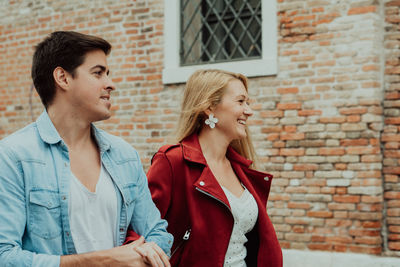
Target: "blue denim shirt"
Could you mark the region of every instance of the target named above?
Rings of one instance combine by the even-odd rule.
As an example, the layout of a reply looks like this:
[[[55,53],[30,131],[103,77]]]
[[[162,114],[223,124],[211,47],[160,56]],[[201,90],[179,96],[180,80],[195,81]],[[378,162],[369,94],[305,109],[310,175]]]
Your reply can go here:
[[[41,115],[36,122],[29,125],[0,141],[0,266],[59,266],[60,260],[60,255],[75,254],[76,252],[71,234],[68,213],[68,200],[71,176],[69,155],[67,147],[45,111]],[[120,138],[111,135],[92,126],[93,132],[99,146],[102,163],[111,176],[116,189],[118,202],[117,242],[116,247],[124,242],[128,226],[132,228],[135,232],[145,237],[146,241],[152,241],[156,243],[169,255],[173,237],[166,231],[167,221],[160,219],[160,214],[153,202],[147,185],[147,181],[137,151]]]

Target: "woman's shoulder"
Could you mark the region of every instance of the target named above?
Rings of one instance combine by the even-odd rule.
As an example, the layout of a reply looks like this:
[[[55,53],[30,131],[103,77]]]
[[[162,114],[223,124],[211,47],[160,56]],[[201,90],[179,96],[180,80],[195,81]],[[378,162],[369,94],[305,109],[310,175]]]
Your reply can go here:
[[[169,159],[176,159],[182,157],[182,148],[180,143],[176,143],[178,144],[168,144],[161,147],[159,149],[155,154],[154,156],[161,155]]]

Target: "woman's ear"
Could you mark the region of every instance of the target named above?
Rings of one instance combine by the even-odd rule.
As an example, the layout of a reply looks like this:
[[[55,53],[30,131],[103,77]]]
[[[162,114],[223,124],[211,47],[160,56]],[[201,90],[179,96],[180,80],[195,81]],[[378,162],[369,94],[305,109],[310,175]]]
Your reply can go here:
[[[61,67],[56,67],[53,72],[53,76],[56,86],[59,87],[64,90],[67,90],[69,86],[68,77],[68,72],[66,71]]]
[[[213,106],[212,106],[208,108],[203,112],[208,116],[211,114],[214,114],[215,107]]]

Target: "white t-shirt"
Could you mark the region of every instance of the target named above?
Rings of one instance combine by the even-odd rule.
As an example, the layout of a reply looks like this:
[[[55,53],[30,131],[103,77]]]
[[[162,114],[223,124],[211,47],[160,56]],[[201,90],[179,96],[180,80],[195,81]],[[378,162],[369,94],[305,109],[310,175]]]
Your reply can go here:
[[[112,179],[102,164],[99,178],[95,192],[91,192],[71,173],[71,177],[68,212],[69,216],[72,237],[77,253],[82,253],[112,248],[116,246],[117,212],[117,200],[116,191]]]
[[[237,197],[224,187],[222,187],[229,202],[234,219],[234,224],[230,240],[227,251],[225,257],[224,267],[246,267],[245,258],[247,254],[246,247],[243,245],[248,241],[245,235],[252,230],[256,223],[258,216],[258,207],[256,202],[254,198],[251,194],[246,188],[240,197]]]

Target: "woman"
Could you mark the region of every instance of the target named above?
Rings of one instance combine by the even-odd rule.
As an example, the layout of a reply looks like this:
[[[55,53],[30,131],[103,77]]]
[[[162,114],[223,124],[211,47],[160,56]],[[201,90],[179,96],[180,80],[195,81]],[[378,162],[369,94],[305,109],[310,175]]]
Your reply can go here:
[[[246,124],[247,120],[253,113],[248,103],[247,80],[243,75],[219,70],[201,70],[196,72],[189,78],[185,89],[177,131],[178,144],[161,147],[154,156],[148,174],[149,185],[153,199],[160,211],[162,217],[168,221],[168,231],[174,235],[174,243],[172,247],[171,265],[188,267],[257,266],[282,266],[282,253],[272,224],[266,212],[266,204],[270,188],[272,176],[253,169],[255,155]]]

